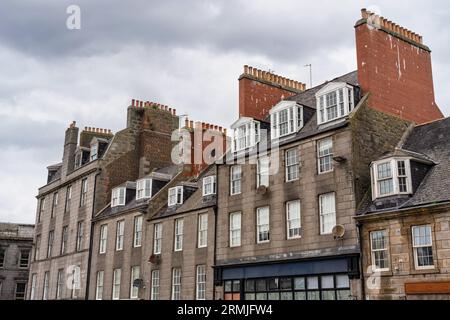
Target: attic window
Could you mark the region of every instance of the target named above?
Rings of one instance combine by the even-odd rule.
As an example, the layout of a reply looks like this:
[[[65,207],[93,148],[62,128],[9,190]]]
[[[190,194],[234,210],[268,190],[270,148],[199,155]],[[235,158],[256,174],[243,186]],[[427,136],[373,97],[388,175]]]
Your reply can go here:
[[[124,187],[119,187],[112,190],[112,196],[111,207],[114,207],[126,205],[125,204],[126,188]]]
[[[203,180],[203,196],[206,196],[216,194],[216,176],[208,176],[210,177],[205,177]]]
[[[93,161],[98,159],[98,143],[91,145],[90,154],[90,160]]]
[[[387,159],[376,162],[372,165],[372,177],[373,199],[402,194],[412,194],[411,176],[410,165],[410,160],[405,158],[403,159],[394,158],[392,159]]]
[[[354,89],[352,86],[345,83],[330,83],[323,88],[316,94],[317,104],[317,108],[318,124],[322,124],[328,122],[347,116],[354,108]]]
[[[136,184],[136,199],[138,200],[152,197],[151,188],[152,190],[152,179],[140,179],[142,180],[138,180]]]
[[[230,127],[233,129],[233,133],[232,148],[233,152],[241,151],[252,147],[256,145],[260,140],[260,122],[256,121],[251,118],[241,118],[234,124]]]
[[[286,136],[292,134],[296,132],[303,127],[303,107],[299,105],[293,101],[283,101],[271,109],[270,113],[271,125],[271,138],[274,139]]]
[[[168,206],[174,206],[178,204],[182,204],[183,202],[183,187],[179,186],[172,188],[169,189],[168,194]]]

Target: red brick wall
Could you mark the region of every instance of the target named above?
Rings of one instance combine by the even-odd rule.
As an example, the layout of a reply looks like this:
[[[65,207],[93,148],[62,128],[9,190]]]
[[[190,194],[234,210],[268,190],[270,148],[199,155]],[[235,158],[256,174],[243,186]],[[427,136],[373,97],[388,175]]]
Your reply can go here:
[[[294,95],[297,93],[283,89],[283,88],[261,82],[248,77],[242,76],[239,81],[239,117],[250,117],[255,119],[262,120],[268,115],[271,108],[283,99]]]
[[[356,40],[358,71],[359,82],[363,93],[371,92],[369,106],[375,109],[392,114],[407,120],[413,121],[419,124],[442,118],[442,114],[435,102],[430,52],[386,32],[367,25],[366,22],[356,27]]]

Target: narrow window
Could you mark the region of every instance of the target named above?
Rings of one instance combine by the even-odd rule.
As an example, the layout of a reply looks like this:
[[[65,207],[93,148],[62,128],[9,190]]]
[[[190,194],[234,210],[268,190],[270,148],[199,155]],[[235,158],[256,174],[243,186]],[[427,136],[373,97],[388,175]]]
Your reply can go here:
[[[49,272],[45,272],[44,275],[43,293],[43,300],[48,300],[49,286]]]
[[[384,162],[386,163],[382,163],[377,166],[377,183],[379,194],[380,196],[384,196],[392,194],[394,191],[393,177],[392,173],[391,162]]]
[[[294,181],[299,179],[299,157],[297,148],[292,149],[288,150],[285,152],[286,174],[286,182],[289,182]]]
[[[203,180],[203,196],[206,196],[216,194],[216,176],[208,176],[210,177],[205,177]]]
[[[257,187],[264,186],[268,187],[269,185],[269,179],[270,159],[267,157],[263,157],[259,159],[258,158],[257,169]]]
[[[47,258],[51,258],[53,253],[54,234],[54,230],[51,230],[49,233],[48,237],[47,250]]]
[[[296,239],[301,237],[301,211],[300,202],[301,201],[297,200],[295,201],[291,201],[286,203],[286,209],[287,229],[287,239]]]
[[[413,226],[412,231],[413,245],[415,265],[416,269],[434,269],[434,263],[432,243],[432,228],[428,224],[423,226]]]
[[[136,189],[137,189],[136,195],[136,199],[138,200],[142,199],[151,198],[152,194],[151,193],[152,183],[152,179],[142,179],[137,181],[137,185]]]
[[[181,270],[180,268],[174,268],[172,271],[172,300],[180,300],[181,298],[181,279],[182,275]]]
[[[151,300],[159,300],[160,284],[160,274],[159,270],[153,270],[151,276],[152,280],[151,284],[152,288],[151,293]]]
[[[241,193],[241,187],[242,171],[242,167],[238,165],[234,166],[232,166],[230,170],[230,179],[231,183],[230,186],[230,191],[231,195],[236,195]]]
[[[125,221],[122,220],[117,222],[116,233],[116,251],[118,251],[123,250],[124,236],[124,231]]]
[[[197,266],[196,275],[196,300],[205,300],[206,298],[206,266],[204,265],[199,265]]]
[[[230,247],[237,247],[241,246],[241,212],[230,213]]]
[[[116,188],[112,190],[112,196],[111,205],[112,207],[121,206],[125,205],[126,193],[126,188],[122,187],[118,188]]]
[[[96,300],[102,300],[103,296],[103,291],[104,275],[104,271],[98,271],[97,274],[96,291]]]
[[[139,288],[135,280],[138,280],[140,277],[140,267],[138,266],[133,266],[131,270],[131,283],[130,288],[131,286],[130,293],[130,298],[132,299],[136,299],[138,298]]]
[[[64,284],[64,280],[63,277],[64,271],[63,269],[59,269],[57,275],[56,292],[56,299],[61,299],[62,295],[63,288]]]
[[[58,192],[55,192],[53,195],[52,207],[51,212],[51,218],[54,218],[56,210],[57,210],[58,202]]]
[[[102,254],[106,253],[107,244],[107,240],[108,226],[105,224],[100,227],[100,234],[99,249],[99,253]]]
[[[29,266],[30,250],[28,249],[21,249],[20,251],[19,268],[28,268]]]
[[[183,232],[184,220],[182,219],[176,219],[175,222],[175,235],[174,244],[175,242],[174,249],[176,251],[182,251],[183,247]]]
[[[257,211],[257,243],[264,243],[270,241],[270,236],[269,207],[266,207],[262,208],[258,208]]]
[[[318,154],[319,170],[319,174],[325,173],[329,172],[333,170],[333,150],[332,152],[333,145],[332,138],[328,138],[318,141]]]
[[[87,178],[86,178],[82,180],[81,185],[81,190],[80,203],[80,207],[85,206],[86,204],[87,197],[87,193],[88,185]]]
[[[174,206],[178,204],[182,204],[183,202],[183,187],[181,186],[176,186],[178,187],[171,188],[169,189],[168,194],[168,206]]]
[[[389,271],[389,262],[388,245],[387,230],[381,230],[379,231],[375,231],[370,233],[371,240],[372,262],[373,267],[374,271]]]
[[[143,222],[143,218],[142,216],[138,216],[134,218],[134,237],[133,246],[136,247],[141,247],[142,243],[142,232]]]
[[[335,197],[335,193],[331,193],[327,194],[319,196],[320,218],[320,230],[322,235],[331,234],[333,229],[336,224],[336,218]]]
[[[82,250],[83,250],[83,246],[84,230],[84,223],[82,222],[78,222],[77,229],[77,236],[76,247],[76,251],[79,252]]]
[[[207,247],[207,243],[208,223],[208,214],[200,214],[198,217],[198,248],[202,248]]]
[[[31,281],[31,285],[30,300],[35,300],[36,298],[36,294],[37,278],[37,274],[33,274],[32,277]]]
[[[26,287],[26,283],[24,282],[16,282],[15,295],[15,300],[24,300],[25,298]]]
[[[62,230],[62,234],[61,249],[60,251],[61,255],[66,254],[67,250],[68,232],[68,226],[64,226]]]
[[[162,223],[158,223],[154,225],[154,234],[153,253],[156,254],[161,254],[162,240]]]
[[[120,295],[121,277],[121,269],[115,269],[113,272],[113,284],[112,299],[114,300],[118,300],[120,299]]]
[[[35,246],[34,259],[35,261],[40,259],[40,251],[41,239],[41,235],[37,235],[36,238]]]
[[[65,210],[66,213],[70,212],[71,203],[72,197],[72,186],[68,186],[66,190]]]
[[[41,221],[41,219],[45,209],[45,202],[46,198],[44,197],[40,199],[39,204],[38,214],[37,221],[39,224]]]

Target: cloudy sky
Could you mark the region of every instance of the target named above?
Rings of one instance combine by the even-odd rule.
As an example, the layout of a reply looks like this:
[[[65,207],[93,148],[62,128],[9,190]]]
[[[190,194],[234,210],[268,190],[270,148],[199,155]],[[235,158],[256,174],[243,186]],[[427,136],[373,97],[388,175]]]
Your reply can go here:
[[[228,126],[237,117],[238,77],[242,72],[243,65],[247,64],[308,83],[310,75],[304,65],[313,63],[314,85],[355,69],[354,24],[360,17],[360,9],[365,6],[424,36],[425,41],[432,49],[437,102],[446,115],[450,115],[450,65],[447,61],[450,54],[449,2],[444,0],[416,1],[357,1],[353,0],[279,1],[224,0],[208,1],[144,1],[88,0],[84,1],[2,0],[0,10],[0,221],[34,223],[37,188],[46,183],[46,166],[61,161],[64,130],[72,120],[77,120],[80,127],[91,126],[119,130],[125,126],[126,108],[132,98],[155,101],[171,106],[193,119]],[[73,3],[81,7],[81,30],[68,30],[66,8]]]

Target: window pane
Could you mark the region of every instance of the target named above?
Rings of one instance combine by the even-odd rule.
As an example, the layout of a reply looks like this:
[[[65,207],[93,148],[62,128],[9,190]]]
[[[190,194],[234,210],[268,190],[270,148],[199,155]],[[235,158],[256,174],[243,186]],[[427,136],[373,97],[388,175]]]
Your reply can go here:
[[[306,292],[295,292],[295,300],[299,300],[304,301],[306,300]]]
[[[350,290],[338,290],[337,293],[337,300],[350,300],[351,298],[351,294]]]
[[[265,291],[267,290],[266,285],[266,280],[257,280],[256,283],[256,291]]]
[[[281,300],[292,300],[293,298],[293,293],[291,292],[281,292],[280,297]]]
[[[334,277],[332,276],[323,276],[321,279],[322,289],[330,289],[334,288]]]
[[[307,294],[308,300],[320,300],[320,291],[309,291]]]
[[[280,294],[277,292],[272,292],[268,294],[268,299],[271,300],[280,300]]]
[[[322,299],[325,300],[333,300],[337,299],[335,297],[335,292],[333,291],[323,291],[322,294]]]
[[[350,286],[349,279],[348,275],[337,275],[336,278],[336,287],[339,288],[349,288]]]
[[[307,280],[307,289],[309,290],[313,289],[317,289],[319,288],[318,281],[318,277],[308,277]]]
[[[305,278],[295,278],[294,281],[294,286],[295,290],[304,290],[306,288],[305,285]]]

